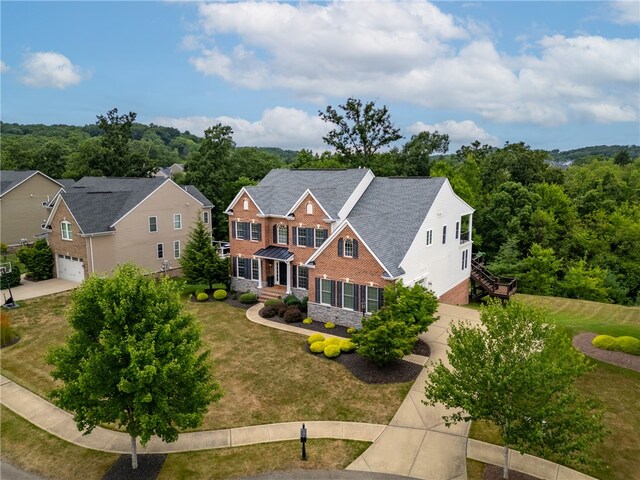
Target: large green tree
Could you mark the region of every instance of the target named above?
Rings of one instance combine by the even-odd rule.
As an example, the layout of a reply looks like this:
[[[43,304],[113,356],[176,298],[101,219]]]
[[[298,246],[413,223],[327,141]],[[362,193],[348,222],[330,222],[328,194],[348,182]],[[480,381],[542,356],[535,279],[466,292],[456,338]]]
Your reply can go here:
[[[53,348],[47,358],[53,366],[52,376],[63,383],[50,394],[60,407],[73,412],[78,429],[88,434],[100,423],[116,423],[131,436],[132,468],[137,469],[136,438],[144,445],[155,435],[168,442],[176,441],[180,429],[198,427],[209,404],[221,398],[221,389],[212,377],[208,351],[203,351],[199,325],[193,316],[184,312],[179,296],[180,286],[167,279],[155,280],[133,265],[125,264],[116,268],[112,277],[91,276],[74,292],[69,317],[72,332],[65,345]]]
[[[572,347],[570,338],[557,327],[545,323],[542,312],[514,301],[504,305],[496,300],[483,307],[480,316],[481,325],[475,327],[465,323],[451,326],[448,357],[452,369],[447,368],[441,360],[432,368],[425,387],[426,405],[441,403],[448,408],[458,410],[443,417],[447,424],[472,420],[488,420],[499,428],[504,448],[503,478],[508,478],[508,448],[512,447],[535,454],[543,454],[552,461],[560,461],[572,465],[588,461],[590,448],[604,437],[602,410],[594,401],[580,397],[574,386],[575,380],[591,368],[585,356]]]
[[[214,283],[223,283],[227,284],[229,280],[229,265],[227,260],[219,257],[215,249],[212,245],[212,240],[211,235],[202,221],[198,220],[189,234],[185,249],[180,259],[180,264],[183,270],[183,274],[189,283],[195,284],[201,282],[207,282],[211,291]]]
[[[339,110],[329,105],[324,112],[319,111],[319,115],[322,120],[334,126],[323,138],[326,143],[335,148],[338,153],[346,157],[353,167],[363,163],[368,164],[371,160],[372,156],[382,148],[402,138],[399,128],[393,126],[387,106],[376,108],[374,101],[369,101],[364,104],[360,99],[348,98],[345,104],[338,106]]]
[[[403,175],[412,176],[429,176],[431,167],[433,163],[432,155],[435,153],[446,154],[450,143],[448,134],[440,134],[437,130],[434,132],[423,131],[414,136],[403,146],[400,158],[403,164]]]

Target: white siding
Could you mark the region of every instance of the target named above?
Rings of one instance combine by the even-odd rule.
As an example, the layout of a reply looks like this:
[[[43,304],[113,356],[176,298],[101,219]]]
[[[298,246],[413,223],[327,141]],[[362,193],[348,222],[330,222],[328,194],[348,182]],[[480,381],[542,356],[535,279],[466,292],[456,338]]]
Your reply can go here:
[[[470,260],[467,269],[462,270],[462,251],[466,249],[471,250],[472,241],[461,245],[460,240],[455,238],[456,222],[461,222],[461,217],[472,213],[473,209],[456,195],[451,187],[450,183],[446,181],[435,199],[407,253],[400,265],[406,273],[401,277],[405,285],[411,285],[424,278],[424,286],[434,291],[436,295],[440,296],[469,277],[470,273]],[[426,245],[427,230],[433,230],[433,242],[431,246]],[[446,244],[442,244],[442,227],[447,225],[447,239]]]
[[[375,177],[372,171],[369,170],[352,193],[341,209],[338,214],[338,219],[341,220],[345,219],[349,214]],[[339,224],[340,222],[336,222]]]

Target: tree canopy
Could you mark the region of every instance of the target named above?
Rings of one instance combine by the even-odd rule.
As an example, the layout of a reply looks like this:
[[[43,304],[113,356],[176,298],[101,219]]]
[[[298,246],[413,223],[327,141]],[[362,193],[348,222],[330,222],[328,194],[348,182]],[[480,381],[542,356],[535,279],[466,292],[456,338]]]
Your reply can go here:
[[[202,221],[199,218],[190,233],[183,253],[180,259],[180,264],[182,268],[184,276],[189,283],[196,284],[202,282],[206,282],[212,291],[214,283],[228,283],[229,277],[229,267],[228,260],[219,257],[215,249],[212,245],[212,240],[211,235]]]
[[[51,396],[60,407],[73,412],[78,429],[88,434],[100,423],[116,423],[131,436],[133,469],[137,467],[135,441],[138,436],[144,446],[154,434],[167,442],[176,441],[180,429],[195,428],[200,424],[209,404],[221,398],[220,386],[213,380],[208,351],[202,351],[199,326],[194,317],[184,311],[179,297],[180,285],[165,278],[159,281],[149,277],[134,265],[126,264],[116,268],[112,277],[102,278],[91,276],[73,294],[69,317],[72,333],[65,345],[53,348],[47,358],[53,366],[52,376],[63,384],[52,391]]]

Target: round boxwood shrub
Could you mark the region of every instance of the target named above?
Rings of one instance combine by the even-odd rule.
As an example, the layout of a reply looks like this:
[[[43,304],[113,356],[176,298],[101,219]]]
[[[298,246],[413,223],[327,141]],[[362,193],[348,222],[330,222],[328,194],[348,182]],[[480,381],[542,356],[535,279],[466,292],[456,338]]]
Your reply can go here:
[[[278,315],[278,307],[276,306],[272,305],[270,306],[266,306],[262,309],[260,313],[263,318],[272,318]]]
[[[628,336],[621,336],[616,339],[616,350],[626,353],[640,356],[640,340],[634,337]]]
[[[310,345],[310,351],[313,353],[320,353],[324,352],[325,348],[325,344],[324,341],[316,341]]]
[[[289,295],[285,297],[284,296],[283,301],[284,303],[289,306],[294,305],[299,306],[301,302],[300,301],[295,295]]]
[[[325,337],[320,333],[314,333],[308,337],[308,342],[310,345],[316,342],[325,340]]]
[[[217,300],[221,301],[227,298],[228,294],[227,294],[226,290],[218,289],[220,290],[216,290],[213,295],[214,299]]]
[[[264,303],[265,306],[278,306],[284,303],[281,301],[283,300],[275,298],[277,299],[267,299]]]
[[[295,323],[303,321],[303,316],[301,310],[296,306],[292,305],[287,308],[284,314],[283,318],[286,323]]]
[[[324,355],[328,358],[334,358],[339,356],[341,352],[339,345],[331,344],[333,345],[329,345],[325,346],[324,351]]]
[[[282,303],[277,306],[278,315],[281,317],[283,317],[288,307],[286,304]]]
[[[350,334],[352,334],[356,332],[358,330],[354,327],[350,327],[347,329],[347,333]]]
[[[324,324],[325,328],[327,329],[331,329],[335,328],[335,324],[331,322],[328,322]]]
[[[342,339],[339,344],[341,352],[348,353],[355,351],[356,347],[355,343],[352,341],[348,339]]]
[[[256,303],[258,299],[257,295],[253,293],[248,292],[241,295],[240,295],[239,299],[240,303],[245,304],[252,304]]]
[[[202,292],[197,294],[197,300],[201,302],[206,301],[209,299],[209,295],[206,293]]]
[[[332,338],[327,338],[325,341],[325,345],[337,345],[339,346],[341,339],[337,337],[330,337]]]
[[[310,324],[314,321],[310,318],[308,317],[303,320],[304,325],[305,324]]]
[[[595,347],[606,350],[615,350],[616,339],[614,337],[607,335],[597,335],[592,341],[592,343]]]

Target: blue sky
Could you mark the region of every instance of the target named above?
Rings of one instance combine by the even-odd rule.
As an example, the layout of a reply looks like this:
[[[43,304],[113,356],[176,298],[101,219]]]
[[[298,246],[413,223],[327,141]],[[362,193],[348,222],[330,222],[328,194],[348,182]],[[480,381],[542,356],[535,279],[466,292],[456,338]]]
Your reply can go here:
[[[533,2],[424,2],[180,2],[38,2],[1,1],[1,118],[4,122],[84,125],[95,122],[95,117],[116,106],[120,111],[136,111],[140,122],[171,126],[198,134],[218,121],[233,127],[237,144],[323,150],[322,136],[328,128],[316,115],[329,104],[336,106],[351,96],[387,105],[393,120],[407,139],[424,129],[450,134],[452,150],[476,140],[494,145],[522,141],[535,148],[568,149],[601,144],[640,144],[640,2],[545,1]]]

